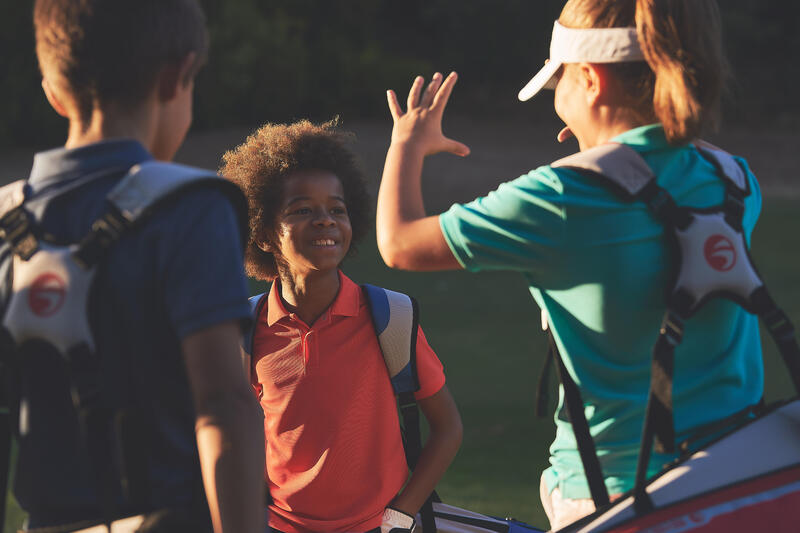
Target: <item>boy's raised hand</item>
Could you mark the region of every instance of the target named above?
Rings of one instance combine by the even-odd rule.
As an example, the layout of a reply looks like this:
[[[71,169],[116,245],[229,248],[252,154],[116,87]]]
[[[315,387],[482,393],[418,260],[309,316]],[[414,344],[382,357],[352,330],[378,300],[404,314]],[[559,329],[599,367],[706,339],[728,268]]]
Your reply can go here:
[[[453,71],[444,81],[441,73],[436,72],[423,92],[424,78],[420,76],[416,77],[409,92],[407,100],[407,111],[403,113],[396,95],[392,90],[387,91],[388,105],[394,121],[392,136],[392,145],[402,144],[411,145],[422,151],[425,156],[443,152],[448,152],[465,157],[471,150],[464,144],[444,136],[441,126],[443,113],[458,75]]]

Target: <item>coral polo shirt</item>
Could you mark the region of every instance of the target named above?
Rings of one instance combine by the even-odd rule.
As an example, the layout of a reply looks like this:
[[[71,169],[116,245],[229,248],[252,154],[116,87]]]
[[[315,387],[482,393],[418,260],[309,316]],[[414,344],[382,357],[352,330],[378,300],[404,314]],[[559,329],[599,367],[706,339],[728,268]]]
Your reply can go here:
[[[268,485],[273,502],[269,507],[269,526],[288,533],[315,531],[347,531],[364,532],[380,526],[384,509],[404,485],[408,474],[400,432],[395,398],[373,326],[369,309],[359,286],[340,272],[340,289],[332,305],[310,326],[285,309],[279,295],[279,282],[274,283],[256,323],[253,353],[253,384],[263,410]],[[445,381],[442,365],[428,344],[420,327],[417,339],[417,366],[421,389],[415,394],[417,399],[429,397],[440,390]]]

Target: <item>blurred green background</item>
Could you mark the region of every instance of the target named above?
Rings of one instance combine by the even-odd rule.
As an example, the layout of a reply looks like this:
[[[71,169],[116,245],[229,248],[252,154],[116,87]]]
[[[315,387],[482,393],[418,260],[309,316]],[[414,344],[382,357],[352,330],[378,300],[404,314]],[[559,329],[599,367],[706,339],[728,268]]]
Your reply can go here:
[[[196,130],[307,117],[322,119],[338,114],[361,118],[385,116],[385,88],[405,89],[414,73],[429,76],[435,70],[456,70],[462,75],[453,111],[499,115],[514,113],[517,92],[545,60],[552,26],[564,2],[557,0],[201,0],[207,13],[211,39],[211,56],[197,83]],[[726,43],[735,76],[727,106],[736,111],[728,115],[738,122],[773,121],[797,124],[800,101],[795,95],[800,79],[800,31],[800,3],[777,0],[720,0]],[[15,145],[49,145],[63,138],[67,125],[50,110],[42,96],[33,48],[32,0],[3,0],[0,4],[0,148]]]
[[[182,162],[216,168],[222,152],[240,142],[256,125],[305,117],[322,121],[341,114],[345,128],[357,131],[357,148],[374,191],[391,131],[384,91],[391,87],[403,95],[414,75],[456,69],[461,75],[446,118],[446,132],[471,146],[473,154],[465,160],[438,155],[425,163],[425,203],[430,213],[440,212],[453,201],[468,201],[505,180],[577,149],[574,145],[557,145],[553,139],[560,126],[553,116],[551,97],[543,96],[521,105],[515,95],[545,60],[553,22],[564,3],[559,0],[201,0],[208,15],[211,39],[210,61],[197,80],[194,131],[177,157]],[[490,514],[515,517],[536,525],[547,525],[538,498],[539,473],[545,468],[553,430],[553,420],[533,418],[534,390],[546,342],[538,328],[538,312],[520,276],[498,273],[477,276],[462,272],[421,274],[392,271],[384,266],[370,234],[344,269],[356,281],[373,283],[408,292],[420,301],[426,335],[445,364],[449,385],[459,405],[465,425],[464,445],[439,487],[445,501]],[[793,181],[800,163],[800,102],[795,93],[800,81],[800,2],[721,0],[726,42],[735,77],[725,104],[724,130],[713,141],[747,158],[765,186],[764,213],[754,235],[754,255],[772,290],[796,324],[800,322],[800,247],[796,246],[800,215],[794,206],[799,188]],[[12,176],[25,176],[34,149],[63,143],[67,124],[49,109],[43,96],[33,51],[32,0],[1,0],[0,13],[0,183]],[[768,399],[788,395],[791,385],[769,339],[765,340]],[[23,516],[12,504],[5,531],[14,531]]]

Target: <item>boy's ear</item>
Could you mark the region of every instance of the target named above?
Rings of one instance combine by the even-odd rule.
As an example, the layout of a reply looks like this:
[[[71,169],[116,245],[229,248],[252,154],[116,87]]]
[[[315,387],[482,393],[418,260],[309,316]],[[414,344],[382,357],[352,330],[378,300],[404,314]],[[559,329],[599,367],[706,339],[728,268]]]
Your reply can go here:
[[[179,62],[165,66],[161,71],[158,78],[158,95],[160,100],[164,102],[172,100],[178,95],[180,89],[186,85],[191,80],[197,59],[197,54],[194,52],[190,52]]]
[[[46,78],[42,78],[42,87],[44,91],[46,97],[52,108],[62,117],[69,118],[69,116],[66,108],[55,93],[52,87]]]

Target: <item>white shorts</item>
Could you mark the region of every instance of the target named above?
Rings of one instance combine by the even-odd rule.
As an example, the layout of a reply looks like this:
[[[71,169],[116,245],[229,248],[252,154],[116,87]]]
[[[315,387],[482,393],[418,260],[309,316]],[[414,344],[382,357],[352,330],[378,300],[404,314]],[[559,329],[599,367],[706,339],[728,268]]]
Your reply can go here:
[[[594,512],[595,508],[593,500],[589,498],[576,499],[562,498],[560,491],[557,487],[551,492],[549,492],[543,475],[540,482],[540,498],[546,514],[550,523],[551,530],[556,531]]]

